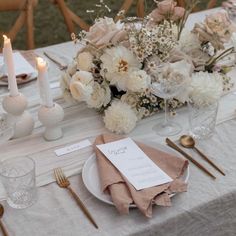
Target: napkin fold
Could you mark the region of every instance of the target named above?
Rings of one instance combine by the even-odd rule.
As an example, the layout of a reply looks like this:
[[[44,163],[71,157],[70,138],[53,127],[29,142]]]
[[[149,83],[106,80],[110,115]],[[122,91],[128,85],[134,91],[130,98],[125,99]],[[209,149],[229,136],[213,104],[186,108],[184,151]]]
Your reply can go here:
[[[104,155],[95,145],[99,145],[115,141],[124,138],[120,136],[109,134],[104,134],[97,137],[94,143],[94,147],[97,159],[99,174],[101,181],[102,191],[110,194],[114,204],[121,214],[129,214],[129,205],[134,203],[146,217],[152,217],[152,208],[153,204],[164,206],[171,206],[170,194],[187,191],[187,185],[184,181],[180,179],[188,165],[188,161],[172,155],[138,142],[136,143],[145,153],[148,157],[173,179],[173,181],[169,183],[144,189],[137,191],[129,182]]]
[[[28,52],[14,52],[13,55],[14,64],[15,68],[15,72],[17,81],[17,84],[23,84],[30,81],[34,79],[36,79],[37,73],[38,72],[34,69],[35,59],[36,54],[34,52],[30,51]],[[0,55],[0,76],[1,82],[3,82],[6,84],[8,84],[8,80],[6,68],[4,64],[4,60],[3,56]],[[1,83],[0,83],[0,85],[5,85]],[[34,75],[34,77],[31,76]]]

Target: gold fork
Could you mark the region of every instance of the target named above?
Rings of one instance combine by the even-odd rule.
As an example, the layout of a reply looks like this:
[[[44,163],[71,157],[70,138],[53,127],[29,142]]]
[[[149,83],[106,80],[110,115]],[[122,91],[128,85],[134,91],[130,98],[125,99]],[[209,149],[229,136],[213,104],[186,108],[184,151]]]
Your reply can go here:
[[[76,201],[81,209],[94,226],[98,229],[98,226],[88,210],[83,203],[79,197],[72,189],[70,186],[70,182],[69,181],[64,174],[61,168],[57,168],[53,170],[55,171],[54,172],[55,178],[59,187],[68,189],[69,190]]]

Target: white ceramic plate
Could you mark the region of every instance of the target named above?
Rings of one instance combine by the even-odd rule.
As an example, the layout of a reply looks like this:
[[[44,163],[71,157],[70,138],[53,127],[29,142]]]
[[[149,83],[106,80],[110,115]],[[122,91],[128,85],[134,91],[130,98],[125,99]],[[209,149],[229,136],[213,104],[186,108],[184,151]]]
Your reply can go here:
[[[111,198],[109,194],[106,194],[101,191],[101,185],[98,170],[96,158],[95,154],[93,154],[85,163],[83,167],[82,174],[82,178],[85,185],[89,192],[97,198],[102,201],[108,204],[114,205]],[[174,154],[172,155],[179,156],[177,152],[166,146],[155,143],[151,142],[153,143],[148,143],[149,146],[156,148],[167,153]],[[188,182],[189,174],[189,166],[182,177],[183,181],[187,183]],[[130,207],[136,207],[133,203]],[[172,193],[171,197],[175,195],[173,194]]]
[[[37,79],[37,74],[36,72],[31,74],[25,75],[22,77],[17,77],[17,84],[20,85],[25,84]],[[6,77],[2,78],[4,77],[0,78],[0,86],[8,86],[8,82]]]

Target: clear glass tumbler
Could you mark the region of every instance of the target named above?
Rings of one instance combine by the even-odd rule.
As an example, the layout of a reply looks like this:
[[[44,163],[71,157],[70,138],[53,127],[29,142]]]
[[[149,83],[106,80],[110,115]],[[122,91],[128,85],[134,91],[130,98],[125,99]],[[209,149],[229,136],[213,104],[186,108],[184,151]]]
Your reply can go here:
[[[14,208],[21,209],[28,207],[35,203],[37,198],[37,191],[35,181],[35,164],[34,160],[28,157],[20,157],[16,158],[13,158],[5,160],[0,163],[0,177],[3,184],[5,188],[7,195],[7,202],[10,206]]]
[[[202,139],[209,138],[213,133],[215,129],[217,115],[218,107],[218,101],[214,103],[206,106],[200,107],[190,103],[188,104],[189,108],[189,117],[190,131],[190,135],[194,137],[196,139]]]

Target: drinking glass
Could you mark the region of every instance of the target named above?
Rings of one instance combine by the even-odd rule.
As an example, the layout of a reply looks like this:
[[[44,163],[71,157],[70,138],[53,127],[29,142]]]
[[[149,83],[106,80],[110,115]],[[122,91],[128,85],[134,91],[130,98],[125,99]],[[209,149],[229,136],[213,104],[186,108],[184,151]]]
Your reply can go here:
[[[165,116],[164,121],[165,122],[161,121],[153,127],[153,129],[158,135],[163,136],[169,136],[177,134],[182,130],[181,126],[179,124],[169,120],[167,116],[167,100],[173,98],[183,91],[185,86],[184,86],[186,81],[183,79],[178,78],[174,79],[162,78],[157,76],[158,80],[157,78],[151,85],[151,92],[155,95],[159,97],[164,99],[164,104]]]
[[[28,157],[19,157],[17,158],[13,158],[5,160],[0,163],[0,177],[7,194],[7,202],[12,208],[22,209],[30,206],[37,201],[36,200],[37,192],[35,182],[35,165],[34,160]]]
[[[196,139],[205,139],[210,137],[213,133],[215,129],[217,115],[218,109],[218,101],[217,101],[213,103],[205,106],[200,106],[200,107],[195,104],[191,103],[188,104],[189,110],[189,117],[190,131],[190,135]]]

